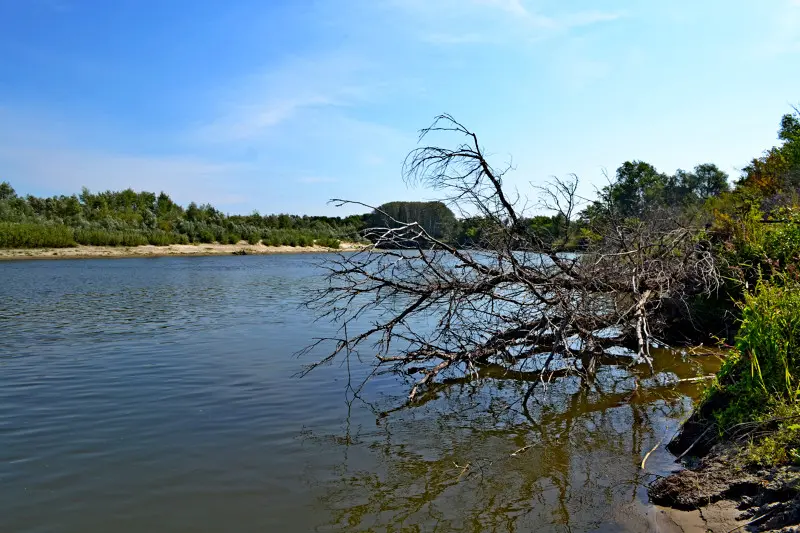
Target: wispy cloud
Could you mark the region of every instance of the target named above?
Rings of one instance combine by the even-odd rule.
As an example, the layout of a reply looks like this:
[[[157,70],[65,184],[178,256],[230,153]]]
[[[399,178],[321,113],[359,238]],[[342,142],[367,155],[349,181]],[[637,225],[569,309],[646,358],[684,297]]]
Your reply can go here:
[[[612,22],[627,17],[628,13],[624,11],[605,12],[592,10],[593,11],[585,11],[569,14],[563,17],[560,23],[563,27],[572,28],[592,25],[605,22]]]
[[[360,75],[369,65],[351,56],[333,54],[321,57],[289,60],[279,68],[274,68],[262,75],[257,75],[238,81],[236,88],[231,90],[217,110],[217,116],[197,128],[193,135],[198,140],[217,142],[241,141],[256,138],[308,110],[338,107],[348,107],[370,99],[376,90],[376,83],[363,81],[367,77]]]
[[[534,9],[521,0],[468,0],[464,2],[456,2],[449,0],[439,0],[428,2],[406,1],[397,7],[415,16],[422,27],[436,28],[421,32],[421,40],[428,43],[443,45],[478,44],[493,44],[535,42],[562,34],[576,28],[616,21],[629,15],[624,11],[612,11],[590,10],[570,12],[549,13]]]
[[[768,38],[767,45],[767,50],[769,54],[774,55],[793,54],[800,53],[800,0],[788,0],[775,23],[775,27]]]
[[[513,15],[523,16],[526,17],[532,15],[524,6],[521,0],[472,0],[475,4],[488,6],[499,9]]]

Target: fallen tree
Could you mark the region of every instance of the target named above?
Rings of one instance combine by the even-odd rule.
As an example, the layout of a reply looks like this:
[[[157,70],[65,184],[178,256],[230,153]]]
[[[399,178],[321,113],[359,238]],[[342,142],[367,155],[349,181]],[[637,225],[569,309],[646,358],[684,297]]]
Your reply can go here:
[[[665,334],[676,317],[691,317],[691,299],[717,290],[720,275],[709,246],[703,243],[703,226],[677,207],[659,206],[637,218],[627,218],[608,194],[592,204],[593,217],[580,228],[585,235],[579,254],[569,248],[566,239],[543,238],[525,222],[533,208],[554,211],[561,226],[557,235],[574,235],[577,216],[583,200],[577,195],[578,178],[554,179],[546,186],[535,188],[538,197],[532,200],[503,188],[504,171],[490,165],[476,135],[449,115],[442,115],[421,133],[421,142],[433,134],[456,136],[462,141],[453,148],[423,146],[409,153],[403,168],[406,182],[432,188],[455,213],[484,219],[480,240],[461,248],[434,236],[417,222],[402,222],[382,212],[387,227],[371,227],[364,233],[373,244],[357,253],[326,260],[327,284],[308,304],[321,317],[337,322],[339,335],[317,340],[311,348],[333,341],[331,352],[308,369],[369,348],[375,352],[374,363],[421,375],[409,393],[411,401],[446,370],[477,377],[479,369],[490,364],[537,374],[543,380],[573,372],[591,384],[599,365],[645,361],[652,368],[651,345],[666,344]],[[335,200],[339,204],[353,203],[375,209],[359,202]]]

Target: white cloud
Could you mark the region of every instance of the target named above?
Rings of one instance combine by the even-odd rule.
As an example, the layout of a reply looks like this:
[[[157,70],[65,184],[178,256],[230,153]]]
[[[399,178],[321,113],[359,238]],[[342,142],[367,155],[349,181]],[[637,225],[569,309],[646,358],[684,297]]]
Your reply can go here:
[[[615,12],[589,11],[584,11],[567,15],[563,18],[561,24],[566,27],[571,28],[576,27],[587,26],[605,22],[612,22],[628,16],[626,12],[619,11]]]
[[[392,5],[401,12],[412,15],[416,27],[422,28],[417,34],[423,42],[442,45],[477,44],[514,44],[536,42],[565,33],[571,29],[615,21],[627,16],[627,12],[592,10],[570,12],[548,13],[534,9],[521,0],[431,0],[427,1],[407,0],[403,2],[396,1]]]
[[[368,64],[351,56],[331,54],[326,56],[302,59],[297,58],[287,61],[283,66],[272,69],[265,74],[237,81],[236,87],[229,90],[229,94],[216,111],[217,116],[196,128],[190,135],[195,140],[215,142],[234,142],[257,138],[292,119],[307,110],[343,107],[349,107],[361,102],[369,101],[380,87],[375,81],[366,82],[363,74],[368,68]]]

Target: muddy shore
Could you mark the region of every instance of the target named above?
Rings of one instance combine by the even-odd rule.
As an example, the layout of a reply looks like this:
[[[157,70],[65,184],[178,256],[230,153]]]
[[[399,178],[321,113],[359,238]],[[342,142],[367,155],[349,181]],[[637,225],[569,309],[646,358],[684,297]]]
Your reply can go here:
[[[150,245],[130,247],[86,246],[79,246],[68,248],[14,249],[0,249],[0,260],[62,259],[99,258],[160,257],[171,256],[207,256],[239,254],[244,255],[257,255],[299,253],[319,253],[337,251],[353,251],[361,249],[363,245],[352,243],[341,243],[339,250],[320,246],[303,247],[252,245],[243,240],[237,244],[211,244],[154,246]]]
[[[681,432],[668,446],[671,452],[682,459],[685,468],[669,476],[656,480],[649,488],[650,499],[679,529],[686,532],[702,531],[729,533],[734,531],[751,532],[800,532],[800,468],[790,465],[761,469],[748,465],[742,456],[746,442],[719,439],[713,423],[703,417],[704,413],[698,410],[687,422]]]

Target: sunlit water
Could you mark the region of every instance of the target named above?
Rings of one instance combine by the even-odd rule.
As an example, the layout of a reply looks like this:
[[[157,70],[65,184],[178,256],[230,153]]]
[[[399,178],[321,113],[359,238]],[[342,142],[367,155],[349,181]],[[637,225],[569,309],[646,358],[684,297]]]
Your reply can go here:
[[[491,380],[442,388],[420,407],[399,410],[410,383],[391,374],[376,375],[354,399],[348,382],[357,388],[367,368],[354,362],[320,368],[300,380],[296,375],[315,353],[298,360],[292,354],[331,330],[299,306],[320,281],[315,263],[325,256],[280,255],[253,257],[181,258],[15,262],[0,263],[0,532],[277,531],[654,531],[653,510],[646,504],[645,483],[675,467],[672,457],[659,446],[641,471],[641,458],[661,440],[669,438],[688,413],[696,384],[670,385],[669,379],[706,373],[718,364],[711,358],[691,361],[673,354],[663,357],[658,376],[637,390],[622,369],[604,373],[596,389],[586,389],[571,379],[548,385]]]

